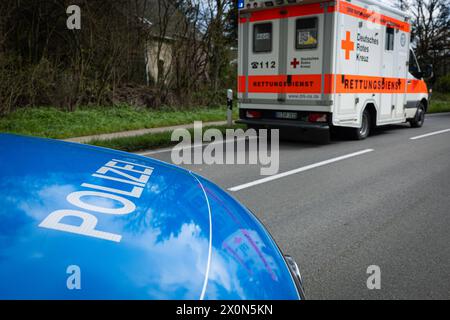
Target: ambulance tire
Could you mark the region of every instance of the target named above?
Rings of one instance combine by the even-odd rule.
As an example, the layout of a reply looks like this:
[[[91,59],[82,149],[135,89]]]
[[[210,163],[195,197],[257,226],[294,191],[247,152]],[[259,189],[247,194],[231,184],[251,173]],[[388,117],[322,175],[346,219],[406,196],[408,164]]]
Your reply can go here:
[[[365,109],[362,116],[362,124],[360,128],[352,128],[351,131],[351,138],[355,139],[356,140],[363,140],[367,138],[369,136],[371,128],[371,117],[370,112],[366,109]]]
[[[423,126],[425,119],[425,114],[426,112],[425,107],[421,101],[418,106],[416,114],[414,118],[409,120],[411,127],[416,128],[420,128]]]

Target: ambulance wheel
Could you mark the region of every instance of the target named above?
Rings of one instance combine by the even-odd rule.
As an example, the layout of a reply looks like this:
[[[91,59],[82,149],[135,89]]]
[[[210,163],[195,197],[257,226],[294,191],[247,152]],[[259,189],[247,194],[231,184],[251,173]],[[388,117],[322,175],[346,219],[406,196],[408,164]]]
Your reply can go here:
[[[352,131],[352,137],[356,140],[363,140],[367,138],[369,136],[371,127],[371,119],[369,111],[367,109],[363,111],[362,120],[362,124],[360,128],[353,128]]]
[[[423,126],[425,119],[425,115],[426,111],[424,106],[422,102],[420,102],[415,116],[413,119],[409,120],[411,127],[415,128],[419,128]]]

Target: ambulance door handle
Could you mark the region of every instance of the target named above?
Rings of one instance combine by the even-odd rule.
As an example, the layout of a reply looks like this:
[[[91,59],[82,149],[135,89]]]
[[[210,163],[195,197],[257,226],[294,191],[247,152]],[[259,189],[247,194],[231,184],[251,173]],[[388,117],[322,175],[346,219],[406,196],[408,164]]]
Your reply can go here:
[[[287,83],[290,84],[291,84],[292,80],[292,75],[287,75]]]

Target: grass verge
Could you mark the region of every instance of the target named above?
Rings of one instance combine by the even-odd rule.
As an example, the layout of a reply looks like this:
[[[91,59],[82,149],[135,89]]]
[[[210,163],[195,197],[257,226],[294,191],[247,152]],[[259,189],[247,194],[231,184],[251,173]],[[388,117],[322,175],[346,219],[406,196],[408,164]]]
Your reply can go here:
[[[179,110],[168,108],[157,110],[138,109],[131,106],[116,106],[112,107],[81,107],[73,112],[68,112],[49,107],[35,108],[24,108],[0,118],[0,132],[5,132],[18,134],[60,139],[90,135],[140,129],[160,127],[185,124],[189,124],[196,120],[205,122],[226,120],[226,107],[207,108],[207,107]],[[234,108],[234,116],[237,117],[237,108]]]
[[[450,93],[439,93],[437,92],[432,94],[430,106],[428,110],[429,113],[450,112]]]
[[[167,132],[146,134],[145,135],[126,137],[122,137],[106,140],[92,140],[87,144],[98,146],[119,150],[130,152],[133,152],[145,150],[160,148],[172,146],[178,144],[178,142],[171,141],[172,131]],[[205,126],[203,128],[203,132],[208,129],[213,128],[218,129],[224,134],[226,129],[231,129],[226,126]],[[243,125],[235,125],[230,128],[235,129],[241,128],[243,129],[246,127]],[[193,138],[194,129],[188,129],[188,130]]]
[[[124,105],[112,107],[82,107],[73,112],[68,112],[49,107],[35,108],[24,108],[0,118],[0,132],[6,132],[18,134],[60,139],[90,135],[123,131],[185,124],[189,124],[196,120],[204,122],[226,120],[226,107],[207,108],[207,107],[178,110],[167,108],[155,110],[140,109]],[[144,145],[139,149],[144,149],[151,145],[155,147],[163,146],[163,141],[167,141],[168,132],[147,136],[122,138],[121,146],[126,146],[126,139],[130,139],[130,147],[132,139],[137,146]],[[450,112],[450,93],[443,93],[435,92],[432,96],[429,113]],[[238,109],[234,107],[234,118],[238,118]]]

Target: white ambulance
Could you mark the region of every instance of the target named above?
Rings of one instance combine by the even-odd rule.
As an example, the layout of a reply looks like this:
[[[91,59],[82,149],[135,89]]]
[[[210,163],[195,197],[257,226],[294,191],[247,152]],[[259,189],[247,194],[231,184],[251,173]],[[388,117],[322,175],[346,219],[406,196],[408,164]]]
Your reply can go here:
[[[240,113],[240,122],[256,128],[296,128],[306,132],[313,130],[314,134],[328,136],[331,128],[346,127],[357,140],[367,138],[372,127],[409,121],[412,127],[422,126],[428,105],[428,92],[423,77],[431,76],[431,65],[422,73],[410,45],[410,26],[407,15],[401,11],[373,0],[337,0],[333,1],[315,0],[238,0],[239,12],[238,95]]]

